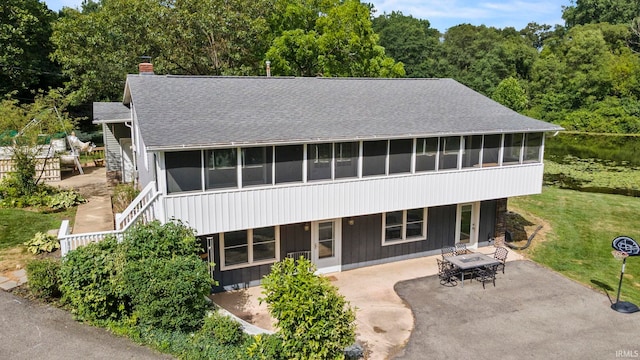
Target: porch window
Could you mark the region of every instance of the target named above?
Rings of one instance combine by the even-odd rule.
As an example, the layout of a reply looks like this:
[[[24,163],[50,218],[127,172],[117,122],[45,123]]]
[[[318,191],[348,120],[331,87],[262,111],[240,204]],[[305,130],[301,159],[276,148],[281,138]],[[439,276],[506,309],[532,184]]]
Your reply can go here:
[[[404,173],[409,173],[411,170],[411,161],[413,149],[413,141],[410,139],[403,139],[399,140],[389,140],[389,174]]]
[[[423,240],[426,238],[426,209],[420,208],[400,211],[388,212],[383,215],[383,227],[382,246],[407,242]]]
[[[540,162],[541,154],[540,154],[542,146],[543,140],[543,133],[527,133],[525,136],[525,140],[524,147],[525,145],[524,158],[524,162]]]
[[[484,138],[483,150],[482,161],[482,166],[485,167],[497,166],[499,163],[499,156],[501,145],[502,135],[498,134],[494,134],[492,135],[485,135]]]
[[[229,232],[220,234],[221,262],[221,270],[227,270],[244,267],[270,263],[278,261],[279,242],[278,227],[266,227],[253,229]]]
[[[367,141],[363,142],[363,165],[362,174],[363,176],[384,175],[386,174],[386,166],[387,144],[386,139],[381,141]]]
[[[429,171],[436,171],[436,158],[438,150],[438,137],[435,138],[421,138],[417,139],[416,150],[416,166],[415,168],[416,172]]]
[[[521,160],[521,153],[523,142],[523,134],[519,133],[514,134],[505,134],[504,139],[503,161],[503,165],[510,165],[519,164]]]
[[[358,142],[346,142],[344,143],[338,143],[334,144],[335,152],[334,160],[335,162],[335,178],[341,178],[358,177]]]
[[[165,160],[167,188],[167,194],[188,191],[202,190],[202,167],[201,150],[196,151],[170,152],[165,152]]]
[[[206,177],[206,189],[232,188],[238,186],[237,181],[237,164],[236,149],[231,148],[229,149],[216,149],[206,151],[207,166]]]
[[[268,147],[242,148],[242,186],[244,187],[260,185],[272,185],[272,147]]]
[[[482,146],[482,135],[472,135],[464,137],[464,151],[462,159],[462,167],[465,168],[477,167],[480,163],[480,154]]]
[[[309,181],[318,180],[331,180],[331,170],[333,154],[333,144],[329,143],[325,143],[323,144],[309,144],[307,147],[307,178]]]
[[[453,136],[451,137],[444,137],[440,139],[439,165],[438,169],[443,170],[458,169],[458,156],[460,152],[460,143],[461,141],[459,136]]]
[[[275,180],[276,184],[294,182],[302,182],[303,170],[303,145],[290,145],[286,146],[277,146],[275,149],[275,158],[276,162],[275,167]]]

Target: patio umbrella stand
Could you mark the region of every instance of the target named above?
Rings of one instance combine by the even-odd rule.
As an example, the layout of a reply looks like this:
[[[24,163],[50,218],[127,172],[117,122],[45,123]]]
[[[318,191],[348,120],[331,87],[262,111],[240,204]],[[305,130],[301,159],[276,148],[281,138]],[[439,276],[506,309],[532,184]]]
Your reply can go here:
[[[640,246],[632,239],[628,237],[623,236],[613,239],[612,246],[615,250],[612,251],[612,255],[618,260],[622,260],[622,265],[617,295],[616,302],[611,305],[611,308],[616,311],[622,313],[634,313],[640,311],[640,308],[636,305],[632,303],[624,301],[620,301],[620,292],[625,270],[627,257],[632,256],[636,256],[640,254]]]

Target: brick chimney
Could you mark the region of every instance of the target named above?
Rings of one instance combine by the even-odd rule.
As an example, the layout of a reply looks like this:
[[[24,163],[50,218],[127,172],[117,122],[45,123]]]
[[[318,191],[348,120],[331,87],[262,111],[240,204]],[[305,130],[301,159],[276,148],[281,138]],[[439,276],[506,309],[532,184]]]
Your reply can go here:
[[[139,64],[139,74],[142,75],[154,75],[153,64],[148,62],[144,62]]]

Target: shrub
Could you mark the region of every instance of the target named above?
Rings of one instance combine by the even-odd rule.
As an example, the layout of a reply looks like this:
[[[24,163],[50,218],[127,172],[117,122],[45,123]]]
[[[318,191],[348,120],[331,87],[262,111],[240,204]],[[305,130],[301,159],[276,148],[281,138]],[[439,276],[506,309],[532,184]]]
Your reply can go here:
[[[284,359],[281,349],[282,345],[282,341],[278,335],[279,334],[273,334],[269,335],[263,334],[253,336],[251,344],[247,348],[247,354],[249,358],[260,360],[275,360]]]
[[[50,253],[57,249],[61,248],[60,247],[59,239],[54,235],[38,232],[31,239],[24,243],[27,247],[28,251],[34,254],[38,254],[42,252],[46,252]]]
[[[49,300],[60,297],[59,282],[59,273],[61,265],[60,260],[48,259],[31,261],[27,264],[26,269],[29,281],[28,282],[29,289],[33,295],[42,299]]]
[[[296,260],[288,258],[280,262],[274,264],[270,273],[263,280],[262,284],[265,297],[260,301],[266,301],[271,314],[277,321],[278,332],[282,340],[282,349],[284,357],[288,359],[313,359],[344,358],[344,348],[355,341],[355,316],[354,311],[326,278],[315,275],[316,268],[309,260],[303,259]]]
[[[166,330],[192,331],[201,327],[206,311],[211,307],[206,297],[211,291],[212,281],[206,264],[196,255],[190,256],[179,256],[169,259],[152,257],[128,262],[123,272],[122,285],[126,294],[130,297],[134,315],[141,325],[155,327]]]
[[[169,259],[175,256],[183,256],[198,255],[200,252],[200,244],[195,237],[194,230],[186,226],[179,221],[174,221],[162,224],[158,220],[147,224],[140,224],[133,227],[127,234],[125,239],[122,244],[126,257],[127,261],[135,261],[140,259],[153,258],[160,258]]]
[[[225,345],[236,345],[243,339],[243,329],[240,323],[229,317],[216,312],[212,314],[205,318],[203,326],[199,332],[199,335],[208,338],[214,338],[219,343]]]
[[[86,245],[70,252],[64,257],[60,271],[60,289],[62,293],[62,301],[69,304],[73,307],[72,311],[78,319],[89,321],[106,320],[119,320],[129,313],[128,301],[117,281],[117,275],[123,266],[122,255],[116,251],[118,245],[115,238],[111,237],[99,242]]]

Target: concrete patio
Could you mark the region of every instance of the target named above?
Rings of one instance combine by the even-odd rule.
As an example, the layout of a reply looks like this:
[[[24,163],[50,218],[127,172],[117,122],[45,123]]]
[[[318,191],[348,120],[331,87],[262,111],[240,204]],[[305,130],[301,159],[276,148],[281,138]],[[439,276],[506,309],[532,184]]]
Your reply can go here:
[[[357,340],[363,344],[369,353],[367,359],[389,359],[402,352],[414,328],[414,316],[410,307],[399,297],[393,287],[398,283],[406,280],[420,278],[437,274],[437,265],[436,260],[440,255],[431,256],[367,267],[326,275],[352,305],[356,308]],[[258,299],[263,291],[260,286],[246,289],[227,292],[212,295],[213,302],[246,321],[267,330],[273,330],[273,322],[264,303],[260,304]],[[478,248],[478,252],[490,254],[496,250],[493,246]],[[523,258],[511,250],[506,261],[519,260]],[[473,291],[483,291],[481,284],[474,284],[464,287]],[[499,273],[497,283],[499,287],[502,274]],[[434,283],[439,285],[438,279],[432,279]],[[451,291],[457,291],[457,288],[446,288]]]

